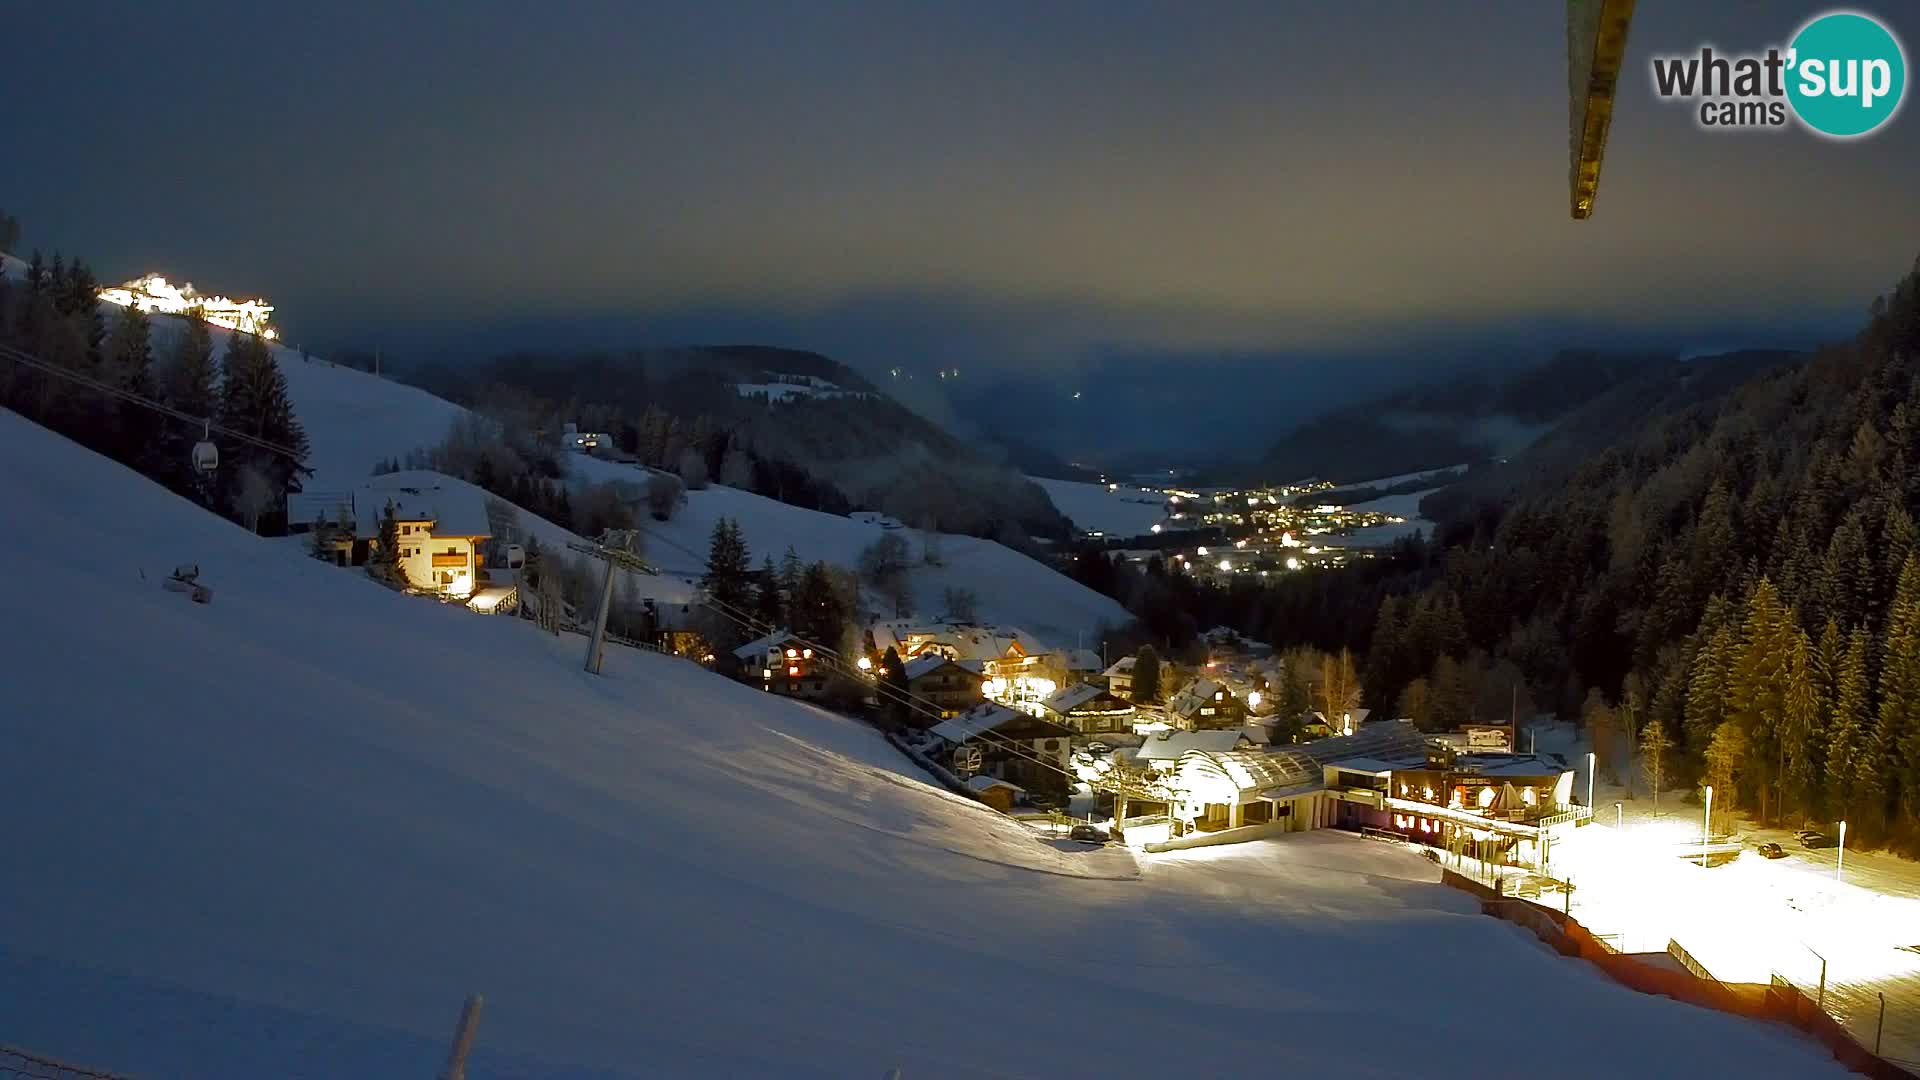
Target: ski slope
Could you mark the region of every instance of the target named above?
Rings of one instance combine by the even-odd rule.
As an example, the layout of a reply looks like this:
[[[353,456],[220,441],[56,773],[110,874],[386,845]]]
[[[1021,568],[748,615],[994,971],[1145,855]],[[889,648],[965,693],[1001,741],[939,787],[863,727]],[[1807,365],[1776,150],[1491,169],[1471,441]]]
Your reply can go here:
[[[1460,1055],[1560,1077],[1844,1076],[1820,1051],[1788,1032],[1625,991],[1433,882],[1434,867],[1400,850],[1329,833],[1134,861],[1125,851],[1049,845],[1007,819],[922,783],[875,734],[851,721],[755,692],[674,659],[611,649],[604,678],[579,672],[581,640],[390,593],[217,519],[107,461],[0,410],[0,504],[10,513],[0,552],[12,575],[0,670],[0,792],[5,792],[6,858],[0,862],[0,1042],[137,1076],[366,1077],[434,1075],[463,996],[487,994],[469,1077],[622,1076],[942,1077],[1119,1075],[1145,1064],[1175,1075],[1403,1076]],[[204,607],[158,588],[159,575],[177,562],[197,562],[216,596]],[[1521,1046],[1488,1045],[1489,1008]],[[1429,971],[1405,984],[1350,974]],[[1451,986],[1515,993],[1430,993],[1437,979]]]

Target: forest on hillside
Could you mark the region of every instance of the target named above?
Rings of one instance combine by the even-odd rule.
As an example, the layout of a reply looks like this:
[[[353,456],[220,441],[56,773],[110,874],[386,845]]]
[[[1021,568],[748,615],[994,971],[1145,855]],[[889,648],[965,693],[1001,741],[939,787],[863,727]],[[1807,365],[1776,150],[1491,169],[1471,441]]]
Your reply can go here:
[[[613,435],[617,448],[654,467],[677,469],[684,448],[697,448],[712,479],[797,505],[839,514],[854,509],[877,509],[918,527],[988,537],[1031,551],[1030,536],[1065,537],[1069,526],[1040,489],[1000,462],[883,395],[850,369],[818,354],[769,347],[727,346],[568,355],[516,353],[470,369],[435,367],[416,377],[422,387],[492,416],[535,416],[547,428],[566,422]],[[775,397],[738,388],[772,384],[797,377],[823,379],[848,393]],[[730,454],[739,454],[744,468],[722,473]]]

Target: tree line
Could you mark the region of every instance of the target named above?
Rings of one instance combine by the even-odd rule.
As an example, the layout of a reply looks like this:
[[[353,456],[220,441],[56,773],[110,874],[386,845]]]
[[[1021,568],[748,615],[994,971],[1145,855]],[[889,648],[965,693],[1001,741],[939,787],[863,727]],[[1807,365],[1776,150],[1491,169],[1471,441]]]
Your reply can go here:
[[[165,319],[158,335],[153,320],[135,307],[101,306],[97,279],[84,262],[33,253],[22,281],[0,280],[0,341],[66,370],[288,450],[289,456],[215,433],[210,437],[219,454],[219,467],[208,474],[194,467],[194,448],[208,432],[149,407],[13,363],[0,361],[0,404],[76,442],[132,468],[173,491],[257,531],[284,529],[284,495],[299,491],[309,446],[272,348],[255,335],[231,331],[216,360],[213,332],[198,315]]]

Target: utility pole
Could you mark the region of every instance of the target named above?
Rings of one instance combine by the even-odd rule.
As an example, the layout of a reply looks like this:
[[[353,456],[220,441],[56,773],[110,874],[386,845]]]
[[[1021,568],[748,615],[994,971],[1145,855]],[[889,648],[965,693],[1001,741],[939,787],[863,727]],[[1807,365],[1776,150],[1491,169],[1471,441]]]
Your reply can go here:
[[[607,564],[602,583],[600,601],[585,658],[584,671],[600,674],[605,640],[605,630],[613,598],[613,584],[616,571],[622,569],[653,576],[658,572],[632,552],[636,534],[634,530],[607,530],[597,543],[568,542],[568,547],[602,560]]]

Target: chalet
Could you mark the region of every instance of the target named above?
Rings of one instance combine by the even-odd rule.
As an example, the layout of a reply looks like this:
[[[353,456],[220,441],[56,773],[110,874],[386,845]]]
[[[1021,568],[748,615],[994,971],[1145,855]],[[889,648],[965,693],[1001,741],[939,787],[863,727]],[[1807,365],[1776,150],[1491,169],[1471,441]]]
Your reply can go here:
[[[486,542],[492,537],[483,495],[471,489],[439,485],[432,474],[411,473],[382,475],[369,485],[349,492],[289,495],[289,521],[310,529],[317,522],[328,531],[323,542],[338,565],[364,565],[378,550],[383,519],[391,508],[400,563],[412,587],[451,598],[468,599],[483,584]]]
[[[913,695],[930,703],[939,711],[941,719],[951,719],[983,702],[982,686],[984,677],[977,662],[952,660],[938,653],[927,652],[905,663],[904,672],[908,690]]]
[[[1103,673],[1109,688],[1115,695],[1131,701],[1136,700],[1133,692],[1136,657],[1127,656],[1120,659],[1106,669]],[[1161,686],[1166,686],[1172,673],[1172,665],[1164,660],[1161,663]]]
[[[1029,791],[1065,792],[1070,768],[1072,731],[1046,720],[989,702],[935,726],[930,733],[942,741],[957,771],[972,775],[986,775],[1018,784]]]
[[[1170,699],[1165,710],[1167,721],[1176,729],[1190,730],[1239,728],[1244,725],[1246,718],[1245,701],[1235,695],[1218,680],[1203,678],[1190,683]]]
[[[1171,769],[1160,769],[1174,793],[1174,833],[1209,832],[1258,825],[1289,831],[1325,827],[1387,831],[1417,842],[1494,860],[1531,864],[1544,873],[1552,839],[1591,817],[1591,809],[1573,804],[1573,771],[1554,755],[1456,754],[1403,721],[1380,721],[1352,734],[1270,749],[1194,747],[1183,753]]]
[[[1106,667],[1101,660],[1099,653],[1089,649],[1062,650],[1058,655],[1060,668],[1065,678],[1065,684],[1069,686],[1080,683],[1092,682],[1100,679]]]
[[[789,632],[782,630],[743,645],[733,651],[737,679],[752,685],[758,685],[765,691],[804,700],[820,700],[828,694],[829,672],[815,655],[813,648]]]
[[[1056,691],[1040,703],[1044,718],[1083,735],[1132,733],[1136,706],[1097,683],[1082,683]]]

